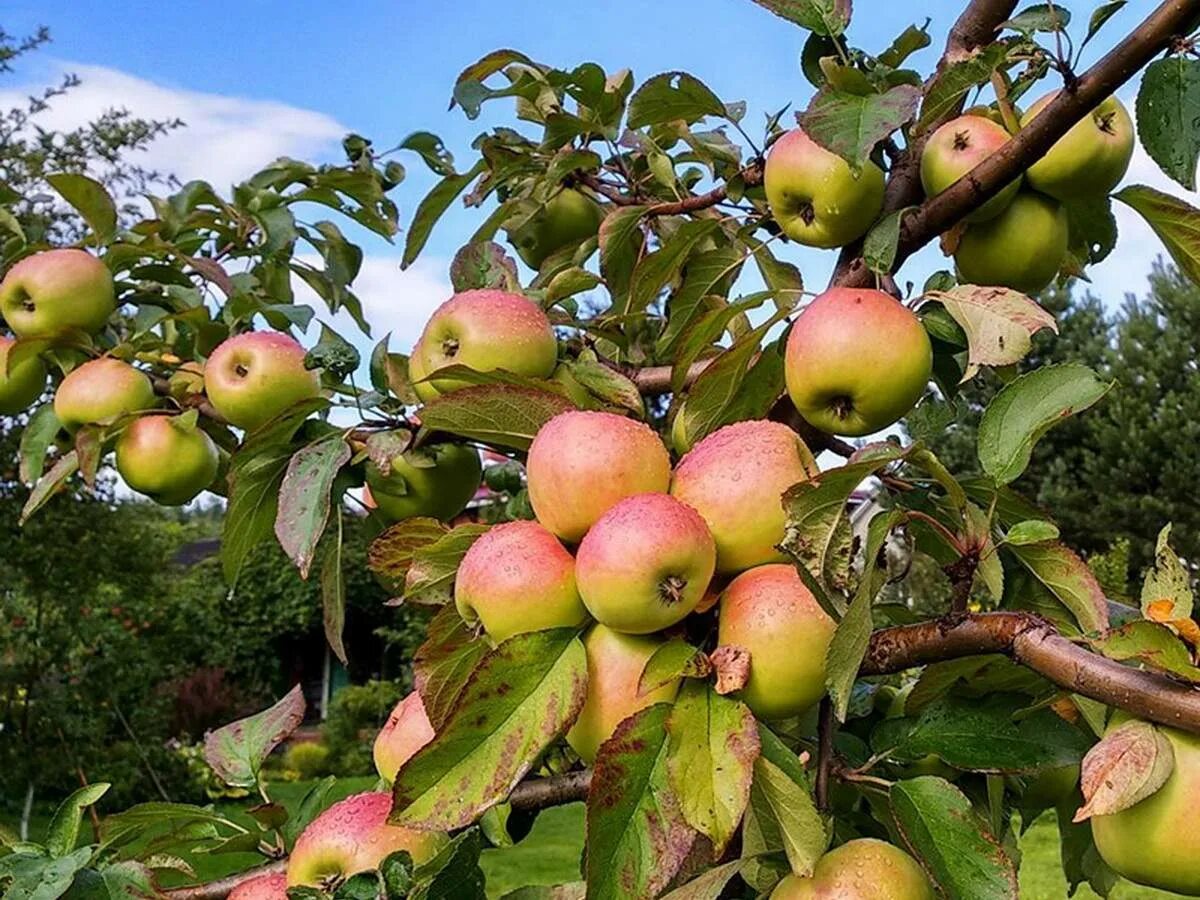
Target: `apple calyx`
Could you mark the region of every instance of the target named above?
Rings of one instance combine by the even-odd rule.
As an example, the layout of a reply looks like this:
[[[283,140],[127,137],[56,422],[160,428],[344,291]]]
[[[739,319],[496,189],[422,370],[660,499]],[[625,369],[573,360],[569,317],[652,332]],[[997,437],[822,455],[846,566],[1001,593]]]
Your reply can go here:
[[[671,575],[665,578],[660,582],[659,589],[659,596],[666,605],[670,606],[679,603],[682,599],[684,590],[687,586],[687,580],[679,576]]]
[[[442,343],[442,349],[443,355],[449,358],[455,357],[460,347],[458,340],[454,338],[447,338]]]
[[[798,210],[798,214],[806,225],[812,225],[816,217],[814,208],[811,199],[801,204]]]
[[[953,140],[953,149],[960,151],[964,151],[970,147],[970,137],[967,131],[961,130],[955,132]]]
[[[1098,129],[1108,135],[1114,135],[1116,130],[1113,124],[1117,114],[1115,110],[1098,114],[1093,117]]]

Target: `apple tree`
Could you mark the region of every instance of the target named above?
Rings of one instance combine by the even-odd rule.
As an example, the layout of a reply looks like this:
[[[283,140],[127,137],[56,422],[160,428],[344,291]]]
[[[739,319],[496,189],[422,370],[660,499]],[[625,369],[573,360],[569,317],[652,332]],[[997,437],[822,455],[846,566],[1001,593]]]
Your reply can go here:
[[[1045,432],[1122,390],[1081,364],[1043,365],[1005,383],[978,417],[979,477],[957,477],[918,439],[870,439],[904,420],[949,424],[948,401],[983,368],[1007,372],[1056,319],[1030,296],[1103,260],[1117,242],[1113,200],[1142,215],[1187,277],[1200,281],[1200,212],[1179,198],[1123,180],[1136,142],[1181,187],[1195,188],[1200,0],[1165,0],[1123,37],[1105,27],[1125,2],[1101,2],[1084,23],[1053,3],[971,0],[954,22],[910,26],[885,47],[857,47],[849,1],[755,0],[795,31],[811,90],[794,113],[788,97],[761,119],[684,71],[637,77],[589,63],[559,69],[505,48],[468,65],[452,88],[453,106],[473,120],[485,104],[511,104],[516,121],[480,134],[466,163],[424,130],[387,152],[352,134],[339,166],[280,159],[223,196],[201,181],[152,202],[148,218],[123,228],[103,186],[77,173],[47,179],[92,229],[78,247],[45,248],[11,227],[4,244],[0,405],[25,421],[20,463],[28,519],[76,476],[88,484],[111,453],[128,486],[164,504],[183,504],[206,488],[227,497],[221,556],[232,590],[250,548],[272,538],[323,591],[327,639],[344,657],[343,519],[360,505],[381,528],[366,563],[400,600],[436,608],[414,664],[417,685],[374,742],[380,788],[326,807],[327,782],[290,813],[271,801],[260,765],[304,715],[298,689],[267,711],[209,734],[206,759],[225,782],[260,790],[254,830],[188,805],[137,807],[112,817],[96,843],[76,848],[80,816],[103,786],[70,797],[43,845],[18,845],[0,859],[0,880],[72,896],[94,885],[151,893],[184,846],[259,849],[270,862],[234,878],[166,892],[174,897],[483,897],[481,848],[519,840],[542,808],[585,800],[588,842],[577,882],[533,893],[544,897],[1016,898],[1016,823],[1056,808],[1067,882],[1108,893],[1118,878],[1200,896],[1200,837],[1187,821],[1200,793],[1200,676],[1190,574],[1163,529],[1136,608],[1112,602],[1045,510],[1021,495],[1020,478]],[[392,241],[401,231],[393,190],[405,179],[399,152],[439,176],[403,229],[403,265],[416,261],[443,213],[458,201],[480,214],[449,270],[453,291],[411,348],[378,340],[368,360],[297,298],[301,283],[371,335],[352,285],[364,259],[348,223]],[[878,598],[921,555],[941,568],[952,590],[936,618]],[[949,261],[919,289],[902,287],[905,261],[937,239]],[[795,244],[837,252],[831,284],[807,284],[790,251]],[[936,41],[944,48],[933,72],[911,69],[910,56]],[[1116,92],[1137,78],[1137,127]],[[1105,39],[1111,49],[1081,71],[1080,50]],[[462,517],[485,483],[488,515]],[[856,490],[866,482],[876,499],[849,515]]]

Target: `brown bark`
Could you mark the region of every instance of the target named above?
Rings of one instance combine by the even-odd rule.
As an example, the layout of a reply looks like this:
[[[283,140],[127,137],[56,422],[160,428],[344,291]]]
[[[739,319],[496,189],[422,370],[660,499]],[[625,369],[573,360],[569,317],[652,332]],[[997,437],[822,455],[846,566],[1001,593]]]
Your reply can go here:
[[[222,900],[237,886],[256,877],[281,872],[286,869],[286,859],[263,865],[210,882],[197,885],[166,890],[161,893],[170,900]]]

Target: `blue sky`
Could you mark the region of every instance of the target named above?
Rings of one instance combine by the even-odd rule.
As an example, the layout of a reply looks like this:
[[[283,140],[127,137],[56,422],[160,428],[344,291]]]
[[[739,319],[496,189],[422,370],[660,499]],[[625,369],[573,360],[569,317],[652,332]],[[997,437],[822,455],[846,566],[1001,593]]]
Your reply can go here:
[[[514,47],[541,61],[566,67],[590,59],[611,70],[629,66],[640,80],[661,71],[683,68],[696,74],[726,100],[747,100],[751,125],[789,101],[801,109],[812,94],[797,65],[805,33],[746,0],[579,0],[439,3],[422,0],[368,0],[351,4],[264,0],[158,3],[102,0],[8,0],[2,24],[12,33],[25,33],[44,23],[51,28],[55,43],[0,84],[0,100],[65,70],[79,72],[85,86],[55,108],[64,125],[108,105],[123,105],[148,116],[180,115],[191,127],[150,153],[151,161],[186,177],[209,177],[220,189],[281,153],[318,160],[334,158],[341,133],[353,129],[389,147],[414,129],[441,134],[460,162],[469,159],[471,138],[495,123],[511,123],[509,106],[496,102],[475,123],[447,107],[450,88],[460,69],[493,48]],[[365,240],[369,260],[359,290],[384,331],[396,331],[395,349],[405,349],[433,305],[446,297],[445,263],[479,221],[480,212],[455,209],[434,234],[423,261],[407,273],[397,271],[398,248]],[[928,69],[961,3],[857,0],[851,35],[856,43],[878,51],[904,26],[931,17],[935,44],[914,60]],[[1140,287],[1158,246],[1131,215],[1120,214],[1125,240],[1113,258],[1094,271],[1096,288],[1111,304]],[[798,263],[810,288],[824,285],[834,254],[789,247],[780,253]],[[432,180],[416,157],[401,157],[411,176],[395,194],[406,220]],[[1094,50],[1099,53],[1151,7],[1147,0],[1135,0],[1106,27]],[[920,285],[927,273],[946,264],[932,248],[905,267],[899,279]],[[1165,187],[1153,164],[1139,154],[1132,177]],[[1068,2],[1080,30],[1093,4]]]

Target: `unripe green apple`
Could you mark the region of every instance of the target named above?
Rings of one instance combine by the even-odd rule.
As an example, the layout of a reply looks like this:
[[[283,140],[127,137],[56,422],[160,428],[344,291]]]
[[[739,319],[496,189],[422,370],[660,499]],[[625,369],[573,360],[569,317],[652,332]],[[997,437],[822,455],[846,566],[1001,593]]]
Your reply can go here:
[[[219,414],[231,424],[246,431],[254,431],[301,401],[317,397],[321,391],[318,372],[304,367],[305,349],[289,335],[277,332],[247,332],[230,338],[219,345],[208,358],[203,375],[209,401]]]
[[[680,683],[678,678],[639,697],[638,685],[647,662],[664,641],[659,637],[623,634],[598,623],[590,629],[584,639],[587,662],[587,689],[585,702],[578,717],[566,736],[567,741],[587,765],[594,763],[600,745],[610,737],[621,722],[642,709],[656,703],[673,702]]]
[[[802,244],[824,248],[844,246],[862,236],[878,216],[882,208],[885,182],[883,172],[869,160],[856,175],[845,160],[814,142],[800,129],[786,133],[771,148],[765,170],[765,191],[772,215],[788,237]]]
[[[0,335],[0,415],[15,415],[25,411],[41,396],[46,384],[47,372],[44,364],[38,356],[28,357],[17,364],[10,373],[8,369],[8,355],[10,348],[17,342],[12,338]]]
[[[367,462],[366,479],[372,497],[380,512],[393,521],[416,516],[426,516],[446,521],[459,514],[468,504],[478,489],[482,479],[482,467],[478,451],[466,445],[451,443],[429,445],[397,454],[389,460],[390,471],[385,475],[375,460]]]
[[[750,676],[740,696],[757,716],[764,719],[778,719],[800,714],[815,704],[825,693],[826,653],[835,629],[835,622],[819,605],[792,565],[776,563],[757,567],[741,574],[726,588],[720,599],[718,641],[719,646],[739,646],[750,652]]]
[[[983,161],[992,155],[1012,138],[1005,128],[989,119],[972,115],[963,115],[941,125],[927,141],[921,155],[920,171],[923,188],[927,196],[932,197],[947,189]],[[1019,176],[964,219],[969,222],[985,221],[998,215],[1008,206],[1019,189],[1022,180]]]
[[[969,226],[961,236],[954,257],[961,281],[975,285],[1008,287],[1028,294],[1037,293],[1049,285],[1060,269],[1068,247],[1068,222],[1066,213],[1056,200],[1035,192],[1023,191],[1018,193],[1003,213],[991,220]]]
[[[387,721],[376,737],[373,747],[373,759],[380,778],[389,783],[393,782],[399,769],[413,756],[434,738],[435,732],[428,718],[421,696],[416,690],[404,697],[394,708]]]
[[[891,844],[873,838],[860,838],[847,842],[823,855],[817,862],[811,877],[789,875],[779,882],[771,894],[771,900],[934,900],[933,888],[921,867],[912,856]]]
[[[387,824],[392,806],[392,795],[381,792],[371,792],[354,795],[329,807],[307,826],[296,842],[289,859],[287,877],[288,887],[331,885],[360,872],[374,870],[390,854],[403,850],[409,852],[415,864],[420,865],[434,856],[448,841],[443,833],[419,831]]]
[[[456,575],[454,594],[457,610],[468,624],[479,622],[494,641],[501,642],[517,634],[559,627],[579,626],[588,618],[576,585],[575,560],[554,535],[534,521],[515,521],[493,527],[473,544],[462,559]]]
[[[580,243],[597,234],[604,213],[599,205],[577,190],[565,188],[556,193],[542,209],[520,227],[508,231],[508,239],[522,260],[532,269],[538,269],[546,258],[566,246]]]
[[[178,506],[190,501],[214,481],[219,467],[219,455],[217,447],[210,436],[196,426],[184,427],[175,416],[151,415],[136,419],[121,434],[116,443],[116,462],[118,470],[128,486],[163,505]]]
[[[103,327],[115,309],[115,294],[112,276],[103,262],[85,251],[76,249],[56,249],[35,254],[19,261],[8,272],[0,286],[0,314],[16,337],[54,337],[74,329],[95,333]]]
[[[235,887],[229,894],[227,900],[287,900],[287,878],[285,872],[278,872],[261,875],[250,879]]]
[[[1085,117],[1074,125],[1026,173],[1029,184],[1037,190],[1065,202],[1107,194],[1118,184],[1128,170],[1134,147],[1134,125],[1126,107],[1114,96],[1109,96]],[[1021,126],[1025,127],[1057,95],[1055,90],[1036,101],[1021,119]]]
[[[785,379],[789,395],[798,412],[810,424],[826,433],[855,436],[870,434],[892,425],[912,408],[924,392],[932,372],[932,349],[927,332],[912,311],[889,295],[878,290],[835,287],[818,296],[794,322],[785,350]]]
[[[430,386],[438,395],[467,386],[467,382],[451,378],[438,378],[436,373],[443,368],[459,364],[480,372],[501,370],[536,378],[548,378],[556,367],[557,341],[548,318],[540,306],[521,295],[493,289],[463,291],[445,302],[433,313],[413,350],[410,360],[410,374],[414,368],[420,378],[429,378],[419,395],[428,402]]]
[[[152,384],[146,375],[129,364],[111,357],[103,357],[87,362],[72,370],[61,382],[54,398],[54,412],[63,426],[70,432],[85,424],[108,423],[126,414],[153,408],[157,403]]]
[[[658,631],[682,620],[698,606],[714,574],[716,551],[712,536],[702,517],[692,508],[666,494],[638,494],[618,502],[593,525],[580,544],[577,552],[576,579],[585,607],[597,621],[624,633],[644,634]]]
[[[558,537],[570,543],[578,542],[595,522],[620,500],[636,494],[668,491],[671,474],[670,456],[659,435],[645,424],[616,414],[596,411],[570,411],[555,416],[540,429],[531,445],[526,466],[529,497],[538,521]]]
[[[781,498],[786,489],[819,473],[813,456],[802,440],[787,425],[758,419],[728,425],[703,438],[680,462],[673,473],[670,494],[698,511],[708,525],[717,547],[717,572],[735,573],[759,564],[786,559],[776,546],[783,540],[786,521]]]
[[[1137,883],[1190,896],[1200,896],[1200,830],[1196,826],[1196,812],[1200,804],[1200,736],[1158,725],[1172,746],[1175,762],[1173,771],[1157,791],[1129,808],[1113,814],[1092,816],[1090,820],[1096,846],[1102,859],[1117,873]],[[1130,717],[1118,715],[1110,723],[1110,730],[1128,721]]]

